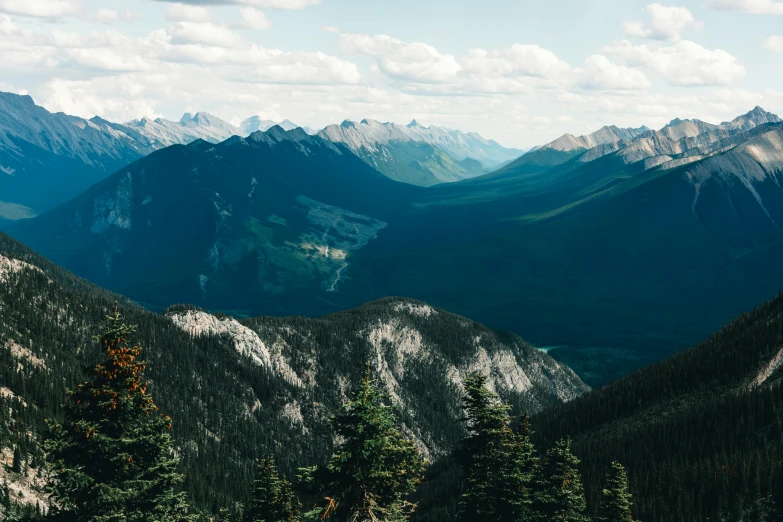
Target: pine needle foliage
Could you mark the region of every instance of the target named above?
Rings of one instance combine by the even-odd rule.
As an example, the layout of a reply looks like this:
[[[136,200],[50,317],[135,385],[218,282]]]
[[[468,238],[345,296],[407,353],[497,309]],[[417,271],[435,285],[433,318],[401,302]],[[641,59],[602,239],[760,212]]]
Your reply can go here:
[[[243,518],[244,522],[298,522],[301,505],[290,482],[280,476],[271,458],[266,458],[261,460],[258,466],[257,476],[253,484],[252,497]]]
[[[527,417],[523,418],[522,429],[518,434],[510,429],[509,407],[501,402],[498,397],[486,387],[487,377],[477,373],[467,375],[464,382],[464,395],[462,399],[463,419],[467,424],[468,435],[461,443],[457,451],[457,460],[465,477],[463,491],[459,501],[459,520],[466,522],[482,521],[517,522],[532,520],[532,487],[536,462],[535,451],[530,439],[531,432]]]
[[[607,475],[607,485],[602,491],[602,499],[599,520],[601,522],[635,522],[633,517],[632,510],[633,500],[628,481],[627,473],[624,467],[618,462],[612,462],[610,469]]]
[[[130,341],[136,327],[126,325],[116,306],[114,312],[107,317],[99,343],[105,351],[106,360],[87,369],[87,380],[69,392],[69,406],[64,423],[51,422],[51,435],[45,443],[51,472],[48,483],[48,491],[53,502],[50,514],[53,519],[71,522],[170,522],[190,520],[184,493],[176,492],[183,477],[177,472],[178,462],[170,435],[171,418],[160,413],[151,396],[143,375],[146,364],[140,360],[141,348]]]
[[[558,441],[553,448],[547,451],[545,459],[539,469],[535,498],[535,507],[541,522],[589,522],[591,517],[587,516],[584,489],[578,469],[580,461],[571,451],[571,439],[565,438]]]
[[[331,422],[336,435],[341,442],[332,456],[323,475],[326,506],[320,510],[320,517],[353,522],[401,522],[407,520],[416,506],[406,501],[406,497],[422,482],[426,461],[420,456],[415,444],[401,433],[388,395],[379,388],[368,369],[360,384],[344,407],[343,413],[334,417]]]

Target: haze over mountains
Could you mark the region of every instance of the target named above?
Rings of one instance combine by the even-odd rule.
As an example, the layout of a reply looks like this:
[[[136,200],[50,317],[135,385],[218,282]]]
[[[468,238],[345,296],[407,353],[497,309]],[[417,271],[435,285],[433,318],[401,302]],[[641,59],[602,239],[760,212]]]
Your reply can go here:
[[[523,332],[536,343],[550,345],[605,346],[635,350],[648,360],[696,341],[739,311],[765,299],[783,283],[778,260],[783,251],[782,128],[781,119],[759,108],[722,125],[678,119],[660,130],[607,128],[586,137],[561,139],[533,151],[498,171],[468,180],[425,188],[393,181],[371,167],[373,156],[390,158],[387,165],[428,143],[402,139],[414,133],[438,133],[411,125],[345,122],[312,136],[299,128],[288,132],[278,126],[218,144],[199,141],[158,151],[123,169],[70,202],[45,215],[9,226],[9,232],[75,273],[159,309],[177,301],[246,314],[318,314],[352,306],[385,295],[405,295],[441,305],[500,328]],[[544,152],[568,153],[554,158],[546,172],[530,171],[523,160]],[[459,140],[449,135],[441,137],[457,158]]]
[[[219,143],[233,136],[245,136],[277,126],[287,131],[300,127],[288,119],[277,123],[254,116],[243,121],[237,126],[205,112],[186,114],[178,121],[145,117],[122,124],[95,117],[89,120],[60,113],[54,114],[35,104],[29,96],[0,93],[0,220],[14,220],[32,217],[70,199],[117,170],[155,150],[176,144],[187,144],[197,140]],[[357,133],[336,133],[327,128],[319,134],[327,139],[348,144],[363,160],[393,179],[421,185],[455,181],[487,173],[494,167],[519,156],[523,152],[503,147],[474,133],[468,133],[435,127],[373,123]],[[315,129],[303,128],[307,134],[316,134]]]

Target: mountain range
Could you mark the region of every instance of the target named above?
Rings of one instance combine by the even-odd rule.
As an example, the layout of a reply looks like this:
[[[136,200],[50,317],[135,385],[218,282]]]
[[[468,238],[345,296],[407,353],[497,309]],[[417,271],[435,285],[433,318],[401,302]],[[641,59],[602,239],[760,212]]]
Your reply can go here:
[[[121,124],[95,117],[89,120],[60,113],[53,114],[34,103],[32,97],[0,92],[0,221],[23,219],[42,213],[76,196],[107,176],[155,150],[178,144],[188,144],[198,139],[217,144],[233,136],[247,137],[254,132],[267,131],[276,125],[287,131],[297,129],[298,125],[288,120],[277,123],[255,116],[244,120],[237,126],[205,112],[187,113],[178,121],[146,117]],[[501,163],[518,157],[523,151],[503,147],[474,133],[467,133],[436,127],[402,126],[377,123],[361,130],[365,135],[333,133],[330,126],[319,133],[322,137],[347,144],[366,162],[393,179],[423,185],[454,181],[486,173]],[[317,134],[314,129],[302,128],[307,134]],[[377,129],[385,129],[385,139]]]
[[[630,358],[619,374],[694,342],[744,308],[770,297],[770,289],[783,285],[777,259],[783,249],[783,192],[780,188],[782,124],[776,116],[758,109],[722,125],[677,120],[659,130],[603,131],[579,143],[599,143],[542,172],[521,172],[512,166],[469,180],[426,188],[391,181],[351,151],[365,142],[346,143],[279,127],[214,144],[201,140],[160,150],[126,167],[71,201],[42,216],[6,226],[13,235],[75,273],[160,310],[175,301],[244,314],[323,314],[388,295],[409,295],[508,330],[523,332],[535,343],[571,347],[606,347],[625,351]],[[351,134],[356,127],[373,128],[384,136],[400,127],[368,122],[338,126]]]

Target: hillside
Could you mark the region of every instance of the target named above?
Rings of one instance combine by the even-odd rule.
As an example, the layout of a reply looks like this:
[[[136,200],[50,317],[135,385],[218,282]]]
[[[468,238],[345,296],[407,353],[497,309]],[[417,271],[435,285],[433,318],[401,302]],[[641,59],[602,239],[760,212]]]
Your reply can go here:
[[[377,368],[382,384],[392,395],[406,432],[433,458],[448,451],[463,434],[458,419],[459,380],[467,371],[479,369],[492,375],[492,387],[519,409],[538,410],[582,394],[589,389],[568,369],[514,335],[493,331],[475,322],[413,300],[393,297],[318,319],[299,317],[238,319],[205,313],[190,306],[176,306],[161,316],[77,278],[0,233],[0,426],[0,445],[6,458],[16,446],[23,450],[24,476],[1,470],[28,503],[40,500],[29,487],[40,474],[41,454],[37,443],[46,417],[60,417],[65,389],[82,378],[81,368],[101,355],[91,338],[116,299],[129,323],[138,325],[138,342],[143,346],[156,402],[174,419],[174,432],[191,496],[198,505],[213,509],[243,498],[251,479],[253,460],[271,453],[289,476],[297,466],[322,463],[333,443],[327,422],[369,363]]]
[[[258,132],[245,139],[236,137],[215,146],[202,141],[160,150],[124,169],[67,204],[35,220],[21,222],[11,230],[17,237],[78,275],[160,309],[174,302],[191,302],[214,309],[237,310],[246,315],[302,313],[301,303],[309,303],[307,313],[336,310],[332,302],[354,272],[352,257],[402,216],[399,210],[417,188],[392,181],[376,172],[345,148],[297,130],[287,132],[276,126],[264,133]]]
[[[635,494],[635,518],[650,522],[667,521],[748,520],[761,519],[765,503],[760,501],[771,495],[777,495],[775,477],[783,468],[783,415],[779,406],[783,393],[781,366],[783,362],[783,293],[775,299],[737,318],[703,342],[693,348],[586,395],[564,406],[558,406],[534,417],[533,422],[540,444],[547,444],[564,435],[573,436],[577,455],[583,460],[582,471],[588,490],[588,499],[594,507],[600,493],[604,471],[611,460],[619,460],[626,465]]]
[[[154,150],[156,144],[131,130],[122,128],[99,118],[88,120],[59,113],[53,114],[34,103],[31,97],[0,92],[0,219],[16,219],[40,213],[77,195],[96,182],[118,169]]]

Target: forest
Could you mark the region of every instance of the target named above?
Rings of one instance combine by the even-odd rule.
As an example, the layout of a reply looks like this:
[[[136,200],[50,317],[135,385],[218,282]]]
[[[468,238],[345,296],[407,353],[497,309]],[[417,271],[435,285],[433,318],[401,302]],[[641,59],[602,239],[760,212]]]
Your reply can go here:
[[[673,357],[588,393],[565,375],[549,382],[574,392],[565,403],[543,393],[515,394],[501,387],[498,374],[469,374],[456,389],[434,387],[437,369],[411,373],[412,385],[403,392],[416,411],[400,409],[387,394],[367,347],[351,337],[368,317],[393,317],[394,299],[320,320],[259,318],[241,323],[261,335],[290,330],[307,333],[288,346],[299,356],[288,359],[303,376],[313,354],[326,375],[344,371],[345,383],[319,377],[307,392],[276,374],[260,370],[238,353],[226,334],[194,338],[161,316],[75,277],[0,234],[0,254],[30,264],[31,268],[0,276],[0,446],[5,480],[0,488],[2,520],[28,520],[57,517],[61,520],[416,520],[510,520],[779,521],[783,435],[780,382],[783,341],[783,294],[734,320],[704,342]],[[440,322],[423,317],[410,319],[439,349],[438,356],[462,360],[471,347],[455,331],[460,328],[518,350],[521,360],[541,365],[538,352],[516,337],[442,314]],[[293,400],[301,404],[305,422],[299,424],[281,415]],[[343,387],[345,394],[323,395],[323,391]],[[170,313],[197,310],[190,306],[177,306]],[[117,401],[130,389],[132,397]]]

